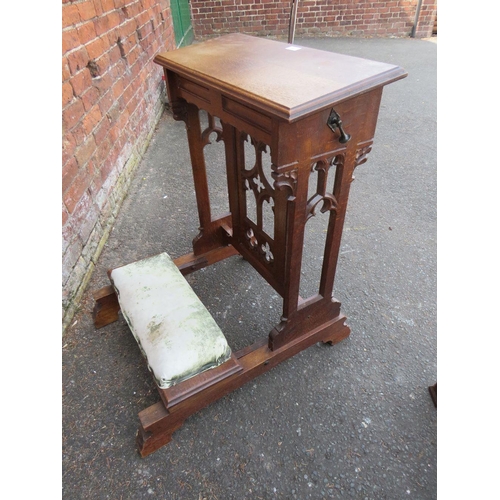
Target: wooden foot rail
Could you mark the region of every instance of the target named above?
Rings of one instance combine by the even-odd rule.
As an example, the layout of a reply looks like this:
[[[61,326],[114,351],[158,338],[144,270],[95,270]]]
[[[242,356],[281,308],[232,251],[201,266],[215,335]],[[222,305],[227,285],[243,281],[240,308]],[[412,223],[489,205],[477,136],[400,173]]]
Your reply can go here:
[[[137,446],[141,456],[145,457],[170,441],[174,432],[181,427],[185,420],[191,415],[238,388],[303,350],[319,342],[335,344],[349,337],[350,329],[345,323],[346,318],[340,314],[336,319],[320,329],[316,329],[305,333],[302,337],[274,351],[270,350],[266,343],[259,342],[235,353],[236,360],[241,369],[214,385],[210,385],[172,406],[167,407],[170,393],[184,389],[178,387],[183,384],[187,387],[196,383],[195,377],[173,388],[159,391],[163,400],[139,413],[140,424],[137,436]]]
[[[94,300],[93,317],[95,328],[99,329],[113,322],[118,320],[118,314],[120,306],[114,289],[110,284],[92,293]],[[211,265],[227,258],[239,254],[232,246],[227,245],[197,256],[193,253],[187,254],[173,260],[183,275],[187,275],[195,271]]]

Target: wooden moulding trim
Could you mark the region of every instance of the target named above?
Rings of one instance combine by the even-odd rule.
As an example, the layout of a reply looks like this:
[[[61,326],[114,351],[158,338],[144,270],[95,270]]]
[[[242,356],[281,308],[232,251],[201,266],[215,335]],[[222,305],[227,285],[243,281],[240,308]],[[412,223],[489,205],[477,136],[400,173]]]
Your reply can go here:
[[[205,86],[199,84],[185,78],[181,77],[177,79],[178,83],[178,88],[183,92],[181,93],[186,93],[198,98],[205,102],[209,104],[211,103],[210,96],[210,89]]]
[[[164,58],[159,54],[154,58],[154,62],[203,87],[213,87],[228,97],[268,115],[283,119],[291,123],[310,114],[326,107],[332,106],[352,97],[399,80],[407,76],[407,72],[400,67],[396,66],[387,71],[345,87],[340,90],[310,101],[291,109],[246,91],[244,93],[239,89],[214,78],[185,67]]]
[[[222,96],[222,108],[225,112],[230,114],[245,122],[246,122],[262,130],[267,134],[271,134],[272,130],[272,119],[264,114],[260,113],[249,107],[225,96]]]
[[[217,367],[210,369],[172,387],[167,389],[159,389],[160,395],[166,408],[170,408],[180,402],[193,396],[208,387],[244,369],[239,364],[234,354],[232,354],[230,359],[221,365]]]
[[[384,86],[406,77],[407,73],[401,67],[396,67],[388,71],[380,74],[375,77],[360,81],[353,85],[348,86],[339,91],[328,94],[318,99],[312,100],[301,105],[291,110],[289,121],[293,122],[305,117],[315,112],[338,104],[346,100],[369,92],[380,86]]]

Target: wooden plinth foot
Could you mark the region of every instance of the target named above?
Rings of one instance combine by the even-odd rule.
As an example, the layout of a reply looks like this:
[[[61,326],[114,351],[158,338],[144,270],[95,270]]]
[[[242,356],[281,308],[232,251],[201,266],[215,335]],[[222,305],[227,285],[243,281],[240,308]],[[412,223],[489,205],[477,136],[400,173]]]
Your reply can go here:
[[[350,334],[350,329],[348,325],[344,323],[344,328],[340,329],[332,328],[330,335],[325,334],[325,340],[322,340],[322,342],[331,346],[336,344],[347,338]]]
[[[437,408],[437,381],[434,385],[429,387],[428,389],[435,407]]]
[[[172,434],[183,425],[184,419],[180,418],[176,418],[176,415],[171,416],[161,401],[139,413],[140,423],[136,438],[136,443],[140,457],[145,457],[167,444],[172,440]]]
[[[296,312],[291,316],[281,321],[269,334],[269,347],[273,350],[279,349],[284,346],[303,336],[304,332],[320,330],[327,336],[330,331],[333,335],[332,340],[333,344],[343,339],[336,340],[339,334],[337,322],[340,314],[340,302],[333,298],[326,298],[318,295],[306,300],[302,300]],[[345,333],[346,329],[341,329]]]

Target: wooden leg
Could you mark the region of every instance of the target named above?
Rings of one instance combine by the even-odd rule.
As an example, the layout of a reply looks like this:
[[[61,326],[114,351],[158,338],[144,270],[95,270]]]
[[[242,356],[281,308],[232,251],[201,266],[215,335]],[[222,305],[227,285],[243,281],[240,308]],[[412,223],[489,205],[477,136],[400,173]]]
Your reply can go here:
[[[108,285],[94,292],[93,297],[95,302],[93,312],[93,319],[96,330],[111,323],[118,320],[118,314],[120,307],[116,294],[112,286]]]
[[[167,409],[162,401],[139,413],[140,424],[137,442],[141,456],[146,456],[169,442],[172,438],[172,434],[181,427],[186,418],[269,370],[280,363],[318,342],[337,343],[349,335],[350,329],[345,323],[346,317],[340,314],[335,319],[319,327],[306,332],[301,336],[281,347],[274,350],[269,348],[265,339],[234,354],[241,369],[235,373],[207,387]],[[169,400],[169,391],[180,390],[176,387],[169,389],[163,390],[162,399]],[[195,377],[186,383],[196,383]]]

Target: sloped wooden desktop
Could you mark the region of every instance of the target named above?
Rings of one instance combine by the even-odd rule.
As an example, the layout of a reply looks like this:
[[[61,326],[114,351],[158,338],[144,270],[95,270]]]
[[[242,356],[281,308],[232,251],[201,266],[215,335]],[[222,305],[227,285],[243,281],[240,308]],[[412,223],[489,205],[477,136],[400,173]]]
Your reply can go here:
[[[164,68],[169,99],[175,119],[186,123],[201,231],[193,242],[193,252],[174,260],[184,275],[236,254],[242,255],[283,298],[282,319],[263,340],[233,354],[230,361],[168,389],[160,390],[161,401],[141,412],[137,441],[141,455],[145,456],[167,443],[187,417],[318,341],[334,344],[346,338],[350,332],[338,301],[332,296],[344,218],[354,169],[366,160],[372,146],[383,86],[406,76],[405,70],[397,66],[239,34],[232,34],[156,56],[155,62]],[[299,296],[305,225],[317,210],[330,213],[318,293],[306,299]],[[224,142],[227,173],[227,190],[230,213],[218,218],[212,217],[204,152],[210,134],[215,133]],[[119,307],[112,289],[107,287],[95,293],[94,319],[97,328],[117,319]],[[274,217],[274,231],[263,227],[263,203],[271,204]],[[248,166],[245,156],[245,140],[255,147],[255,165]],[[263,172],[262,153],[270,151],[272,179]],[[308,196],[309,178],[314,170],[317,174],[316,194]],[[208,112],[208,126],[202,130],[199,110]],[[248,197],[254,197],[256,214],[247,213]]]

